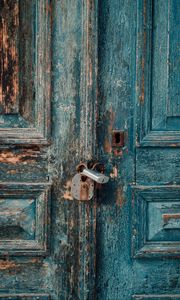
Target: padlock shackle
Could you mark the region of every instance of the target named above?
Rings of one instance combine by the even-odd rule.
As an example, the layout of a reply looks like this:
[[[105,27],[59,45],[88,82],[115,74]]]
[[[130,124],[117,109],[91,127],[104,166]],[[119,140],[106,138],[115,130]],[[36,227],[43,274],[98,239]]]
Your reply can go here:
[[[93,170],[89,169],[83,169],[82,173],[80,173],[88,177],[89,178],[90,178],[96,182],[102,184],[107,183],[109,181],[109,177],[108,177],[103,174]]]

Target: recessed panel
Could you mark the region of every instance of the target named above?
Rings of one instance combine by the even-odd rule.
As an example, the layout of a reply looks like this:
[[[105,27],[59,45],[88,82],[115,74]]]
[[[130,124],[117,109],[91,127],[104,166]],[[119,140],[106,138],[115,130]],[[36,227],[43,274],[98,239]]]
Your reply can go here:
[[[19,30],[19,5],[18,1],[1,0],[0,11],[0,71],[1,69],[0,76],[0,113],[3,114],[17,113],[18,107],[19,82],[19,75],[18,77],[19,69],[19,56],[18,52]]]
[[[132,196],[133,200],[132,205],[133,224],[132,229],[132,248],[133,256],[137,257],[166,256],[180,256],[180,186],[150,187],[142,186],[133,188]]]
[[[26,0],[22,1],[16,0],[11,1],[7,0],[2,0],[0,7],[0,66],[1,70],[0,75],[0,143],[6,144],[13,143],[29,144],[36,143],[46,143],[49,136],[50,120],[50,73],[51,69],[50,42],[50,31],[51,27],[50,22],[50,0]]]
[[[0,240],[35,240],[36,218],[36,199],[29,199],[31,198],[23,199],[14,199],[8,198],[10,199],[0,199]]]
[[[147,240],[150,241],[180,241],[180,201],[167,201],[167,199],[162,199],[161,201],[154,199],[152,201],[148,201],[147,206],[147,217],[148,221],[147,228]]]
[[[180,57],[179,51],[180,37],[179,33],[180,29],[180,0],[174,0],[168,1],[160,0],[154,0],[152,6],[153,21],[152,22],[152,96],[151,100],[152,112],[152,129],[155,130],[159,129],[164,130],[169,130],[169,122],[166,121],[168,117],[180,119],[180,77],[179,73]],[[176,130],[180,130],[180,120],[172,129]]]
[[[21,185],[16,183],[9,185],[0,184],[0,255],[8,254],[11,255],[25,255],[32,254],[39,255],[47,253],[47,236],[48,232],[47,227],[49,190],[48,186],[44,184],[40,185],[36,184],[25,184]]]
[[[143,1],[139,0],[138,13],[138,27],[137,50],[137,104],[138,136],[138,145],[143,146],[162,147],[166,146],[171,147],[175,147],[180,146],[180,83],[179,68],[180,58],[179,51],[180,37],[179,33],[180,23],[180,1],[176,0],[164,1],[165,0]]]

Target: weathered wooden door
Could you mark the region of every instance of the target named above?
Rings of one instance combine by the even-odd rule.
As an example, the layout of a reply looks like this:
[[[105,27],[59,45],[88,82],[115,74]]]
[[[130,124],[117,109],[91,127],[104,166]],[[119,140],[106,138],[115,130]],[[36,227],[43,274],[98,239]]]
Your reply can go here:
[[[180,143],[179,52],[180,0],[0,0],[0,299],[79,300],[180,299],[180,176],[179,149]],[[85,163],[95,161],[102,163],[110,180],[105,186],[96,186],[93,199],[89,201],[74,200],[71,193],[71,180],[76,171],[76,166],[81,162]]]
[[[97,228],[97,269],[96,285],[97,299],[110,300],[149,299],[180,299],[180,169],[180,95],[180,58],[179,54],[180,38],[180,0],[138,0],[134,1],[112,0],[99,1],[99,46],[98,55],[99,72],[98,76],[99,88],[99,128],[98,132],[99,154],[110,170],[111,180],[98,199]],[[124,130],[124,147],[120,145],[120,134],[112,130]],[[114,137],[112,144],[112,134]]]
[[[70,191],[70,182],[76,171],[76,165],[93,157],[95,141],[95,103],[96,99],[95,76],[96,42],[96,35],[92,30],[96,25],[96,17],[97,9],[92,1],[8,0],[0,0],[0,299],[37,299],[41,300],[52,299],[84,299],[93,289],[88,286],[94,286],[94,268],[91,263],[90,255],[94,255],[93,244],[89,250],[89,242],[94,234],[91,227],[94,209],[94,201],[86,205],[73,200]]]

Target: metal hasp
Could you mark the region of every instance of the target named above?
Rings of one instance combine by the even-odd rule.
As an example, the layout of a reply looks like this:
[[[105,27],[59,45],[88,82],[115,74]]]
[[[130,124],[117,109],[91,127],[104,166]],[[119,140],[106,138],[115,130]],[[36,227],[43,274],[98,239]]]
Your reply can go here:
[[[82,172],[82,174],[88,177],[89,178],[90,178],[96,182],[102,184],[107,183],[109,181],[109,177],[108,177],[103,174],[93,170],[89,169],[84,169]]]
[[[109,181],[109,177],[104,175],[103,173],[98,172],[94,170],[88,169],[85,167],[84,166],[83,170],[74,176],[72,180],[71,191],[71,193],[73,197],[74,198],[81,201],[85,201],[90,200],[93,198],[94,194],[94,182],[101,184],[107,183]]]

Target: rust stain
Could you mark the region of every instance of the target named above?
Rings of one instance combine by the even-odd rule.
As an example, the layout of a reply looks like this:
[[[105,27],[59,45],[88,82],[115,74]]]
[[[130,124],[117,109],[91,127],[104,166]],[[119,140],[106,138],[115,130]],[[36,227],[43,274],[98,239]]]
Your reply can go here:
[[[89,74],[88,79],[88,86],[92,86],[92,64],[90,61],[89,66],[89,71],[88,76]]]
[[[4,150],[0,151],[0,163],[4,163],[13,164],[22,163],[24,164],[29,163],[33,163],[36,161],[35,158],[38,158],[40,151],[35,149],[23,149],[17,153],[14,152],[10,150]]]
[[[66,200],[73,200],[73,198],[70,191],[65,191],[64,195],[63,193],[63,198]]]
[[[104,145],[104,149],[106,153],[111,153],[112,150],[111,143],[110,144],[108,137],[106,140],[105,138]]]
[[[11,170],[7,171],[7,174],[9,174],[13,175],[17,173],[17,170],[15,169],[13,170]]]
[[[39,258],[32,258],[31,261],[31,263],[35,263],[33,264],[39,263]]]
[[[114,156],[119,157],[117,156],[122,156],[123,155],[123,151],[118,149],[115,149],[113,150]]]
[[[104,151],[107,153],[111,153],[112,151],[112,133],[114,124],[115,116],[115,112],[112,111],[112,106],[108,112],[107,111],[106,121],[108,125],[107,126],[107,131],[105,136],[104,145]]]
[[[165,222],[167,222],[172,219],[180,219],[180,214],[163,214],[163,218]]]
[[[123,192],[123,188],[122,186],[118,186],[116,192],[116,205],[121,208],[122,208],[125,202],[125,198]]]
[[[51,1],[50,4],[47,0],[46,7],[46,13],[49,14],[50,13],[51,15],[52,9],[52,5]]]
[[[142,58],[142,65],[141,63],[142,71],[141,86],[141,93],[139,98],[141,103],[143,104],[144,103],[145,95],[145,72],[144,67],[145,69],[144,64],[145,66],[144,58]]]
[[[63,193],[63,198],[66,200],[73,200],[73,198],[71,194],[71,183],[72,185],[71,180],[68,180],[64,186],[65,190],[64,195]]]
[[[89,186],[87,182],[83,182],[81,185],[80,190],[80,199],[81,201],[85,201],[88,200],[89,196]]]
[[[118,170],[116,166],[114,166],[111,173],[110,172],[110,177],[113,178],[117,178],[118,176]]]
[[[2,270],[13,269],[17,267],[16,263],[15,265],[15,262],[12,261],[0,260],[0,270]]]
[[[20,162],[21,160],[21,156],[20,158],[18,154],[18,156],[13,155],[15,154],[10,151],[4,151],[6,152],[1,152],[0,155],[0,162],[3,163],[8,163],[15,164]]]

